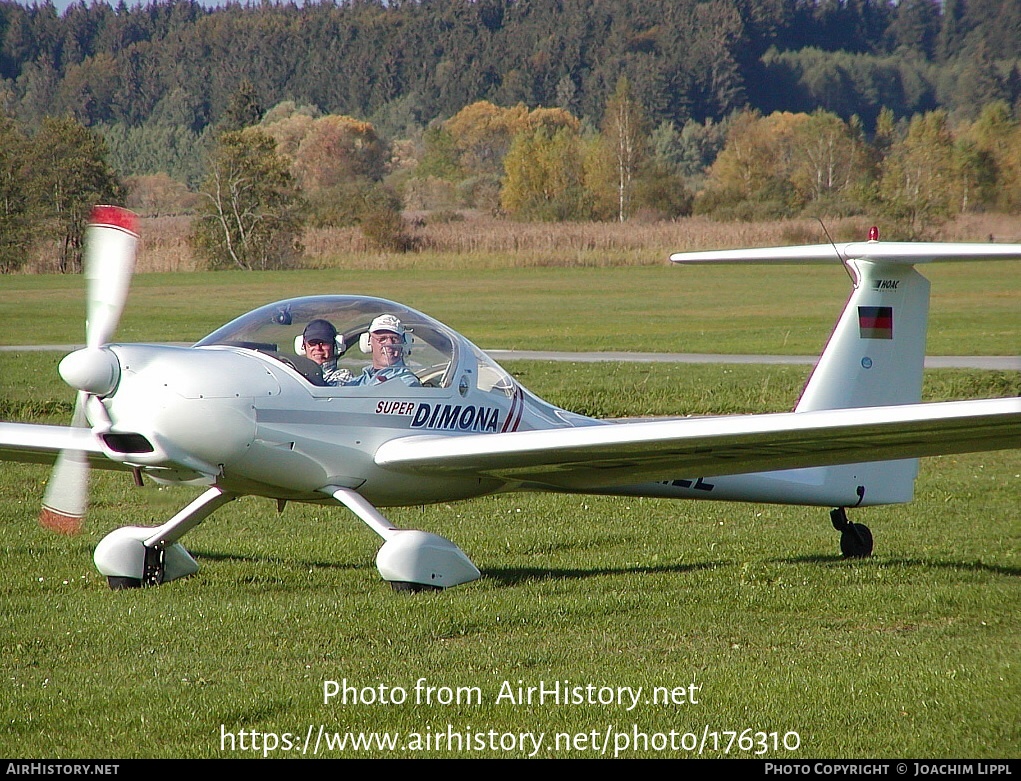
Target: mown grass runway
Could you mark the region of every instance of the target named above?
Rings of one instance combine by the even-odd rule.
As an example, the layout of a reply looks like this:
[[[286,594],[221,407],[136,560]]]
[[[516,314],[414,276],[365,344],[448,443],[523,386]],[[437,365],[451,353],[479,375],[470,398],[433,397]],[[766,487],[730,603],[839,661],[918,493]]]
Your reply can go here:
[[[395,300],[424,311],[489,349],[731,353],[818,355],[848,295],[850,281],[841,266],[673,267],[667,264],[641,267],[489,268],[477,271],[430,266],[425,259],[384,271],[350,268],[279,272],[156,273],[136,275],[116,337],[124,341],[196,341],[231,319],[271,301],[309,294],[361,294]],[[1016,355],[1021,353],[1021,263],[934,263],[923,270],[933,282],[928,351],[932,355]],[[78,276],[21,276],[0,278],[0,302],[4,306],[2,344],[69,344],[84,340],[84,280]]]
[[[75,539],[51,536],[35,523],[48,468],[0,464],[0,539],[4,609],[0,613],[0,754],[11,757],[261,757],[270,736],[291,735],[290,752],[280,742],[270,756],[301,756],[307,735],[387,734],[396,749],[320,748],[319,756],[528,756],[535,747],[521,736],[543,737],[535,756],[588,757],[606,753],[630,757],[691,756],[689,736],[716,735],[704,756],[835,757],[1017,757],[1021,738],[1021,535],[1016,522],[1021,500],[1021,450],[925,460],[913,504],[857,512],[876,534],[876,555],[867,561],[842,561],[825,509],[524,494],[387,512],[396,523],[431,530],[455,540],[482,569],[483,580],[434,595],[394,595],[372,566],[378,540],[345,510],[242,499],[223,508],[184,540],[202,566],[198,576],[156,589],[112,593],[91,563],[92,547],[107,531],[127,523],[157,523],[181,508],[199,489],[136,488],[125,475],[95,473],[88,530]],[[535,392],[560,404],[599,415],[691,414],[787,409],[804,379],[807,367],[671,366],[514,363],[507,366]],[[71,393],[54,374],[58,354],[0,354],[0,418],[63,422],[70,416]],[[199,338],[196,311],[211,319],[216,295],[189,276],[148,303],[147,319],[136,314],[137,338]],[[1019,394],[1021,383],[1014,373],[944,370],[926,373],[926,399]],[[640,703],[524,701],[529,686],[603,691],[643,687]],[[980,352],[1018,322],[991,307],[966,326]],[[577,344],[507,318],[528,345],[577,350]],[[324,681],[346,682],[359,690],[360,705],[323,699]],[[29,317],[10,320],[10,343],[32,342]],[[682,701],[652,703],[653,687],[696,693]],[[38,340],[81,327],[72,315],[63,315]],[[384,689],[407,694],[402,704],[363,701]],[[4,304],[20,311],[22,296],[0,286]],[[415,702],[418,681],[433,689],[429,702]],[[40,280],[36,295],[61,297],[60,280],[50,292]],[[278,274],[272,286],[298,286],[296,278]],[[266,286],[270,277],[238,277],[237,296],[245,279]],[[473,339],[489,347],[491,331]],[[735,348],[753,353],[753,338]],[[524,289],[532,271],[519,271]]]

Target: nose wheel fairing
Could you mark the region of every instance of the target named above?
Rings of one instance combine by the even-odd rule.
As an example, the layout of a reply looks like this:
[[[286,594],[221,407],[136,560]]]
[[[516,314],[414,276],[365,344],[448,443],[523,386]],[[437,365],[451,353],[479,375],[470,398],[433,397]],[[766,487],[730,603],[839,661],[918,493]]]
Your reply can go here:
[[[116,529],[101,540],[94,551],[94,560],[98,570],[107,577],[110,587],[114,589],[133,588],[144,586],[153,586],[195,574],[198,570],[198,563],[179,542],[164,546],[147,546],[146,541],[151,537],[154,530],[149,527],[129,526]]]
[[[234,495],[215,487],[208,490],[159,527],[128,526],[116,529],[101,540],[94,553],[94,561],[99,571],[107,576],[111,589],[157,585],[194,574],[198,569],[198,564],[177,540],[200,523],[219,507],[235,499]]]

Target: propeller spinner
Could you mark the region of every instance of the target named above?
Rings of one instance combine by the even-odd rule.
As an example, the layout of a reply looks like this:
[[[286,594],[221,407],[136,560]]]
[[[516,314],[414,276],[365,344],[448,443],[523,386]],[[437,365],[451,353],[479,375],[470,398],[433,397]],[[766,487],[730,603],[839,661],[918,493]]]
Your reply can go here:
[[[137,216],[125,208],[104,205],[93,208],[87,233],[84,262],[87,284],[86,347],[65,357],[58,368],[62,378],[78,391],[71,426],[82,428],[89,426],[86,410],[90,398],[111,393],[118,382],[120,368],[115,356],[105,346],[112,337],[123,309],[134,268],[138,237]],[[83,451],[65,450],[59,454],[45,492],[39,521],[43,526],[59,533],[74,534],[80,532],[87,501],[88,462]]]

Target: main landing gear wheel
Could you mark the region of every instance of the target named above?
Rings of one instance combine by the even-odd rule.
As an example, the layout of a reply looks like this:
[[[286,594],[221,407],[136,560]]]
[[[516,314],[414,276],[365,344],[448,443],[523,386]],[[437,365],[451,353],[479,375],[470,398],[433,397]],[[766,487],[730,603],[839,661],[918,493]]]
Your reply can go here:
[[[418,530],[396,528],[363,497],[352,489],[335,486],[329,486],[322,490],[347,507],[385,541],[376,556],[376,565],[380,575],[396,592],[413,593],[441,591],[445,588],[477,580],[482,574],[462,550],[449,540],[438,535]]]
[[[114,590],[159,586],[166,582],[194,574],[198,569],[198,564],[181,544],[176,542],[166,545],[159,543],[146,546],[145,542],[152,537],[157,528],[129,526],[116,529],[101,540],[95,549],[94,560],[101,574],[106,576],[110,588]]]
[[[163,547],[146,547],[142,545],[141,549],[142,561],[142,574],[141,578],[119,575],[111,575],[107,577],[109,587],[113,590],[121,590],[146,587],[157,586],[164,582],[165,566],[165,551]]]
[[[835,529],[841,533],[840,546],[843,558],[866,558],[872,555],[873,548],[873,539],[872,534],[868,527],[863,524],[852,523],[847,518],[845,508],[835,508],[830,514],[832,523]]]

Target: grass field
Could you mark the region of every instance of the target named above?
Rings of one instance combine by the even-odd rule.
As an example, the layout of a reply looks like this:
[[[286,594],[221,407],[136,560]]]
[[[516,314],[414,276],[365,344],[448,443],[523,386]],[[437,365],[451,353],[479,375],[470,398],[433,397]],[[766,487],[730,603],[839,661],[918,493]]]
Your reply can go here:
[[[818,355],[848,295],[849,280],[840,266],[722,267],[672,267],[665,263],[643,267],[493,268],[474,272],[458,269],[412,267],[382,271],[356,268],[276,272],[160,273],[136,275],[117,337],[124,341],[196,341],[230,319],[273,300],[314,293],[374,295],[399,301],[436,317],[487,349],[597,350]],[[1021,264],[1001,263],[934,264],[924,270],[933,283],[928,352],[934,355],[1018,355],[1021,351]],[[68,344],[84,340],[84,280],[77,276],[23,275],[0,278],[5,327],[0,344]]]
[[[392,594],[374,569],[377,539],[345,510],[242,499],[224,508],[184,539],[202,567],[197,576],[156,589],[112,593],[91,563],[92,547],[120,524],[159,523],[182,507],[198,489],[135,488],[124,475],[94,474],[88,531],[75,539],[49,536],[34,523],[48,470],[29,465],[0,465],[4,605],[0,615],[0,756],[69,758],[306,756],[319,738],[318,756],[590,757],[605,754],[633,757],[702,756],[1008,758],[1021,751],[1021,450],[926,460],[912,504],[856,512],[876,535],[876,555],[867,561],[842,561],[825,509],[524,494],[387,512],[395,523],[434,531],[455,540],[483,570],[483,580],[436,595]],[[655,267],[648,269],[523,269],[471,277],[451,270],[353,271],[139,276],[120,338],[195,340],[223,320],[270,299],[311,292],[376,292],[417,306],[458,328],[485,347],[816,353],[847,293],[840,269],[751,271],[720,279]],[[506,366],[536,393],[572,409],[608,416],[788,409],[808,367],[547,364],[515,361]],[[1008,264],[935,267],[930,353],[1018,354],[1019,276]],[[81,331],[80,279],[26,276],[0,279],[7,344],[71,343]],[[0,418],[63,422],[70,416],[71,392],[55,377],[56,353],[0,353]],[[926,373],[926,399],[1021,394],[1017,373],[944,370]],[[576,686],[581,702],[523,701],[518,690]],[[393,750],[324,742],[356,735],[397,741]],[[327,681],[346,682],[353,691],[323,702]],[[627,691],[621,687],[643,688],[633,708]]]

